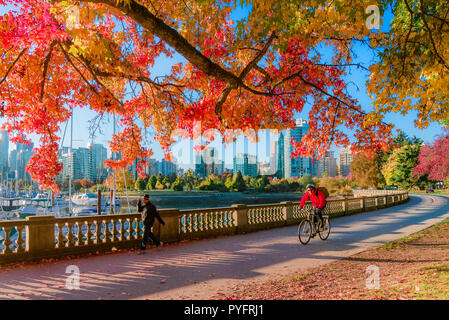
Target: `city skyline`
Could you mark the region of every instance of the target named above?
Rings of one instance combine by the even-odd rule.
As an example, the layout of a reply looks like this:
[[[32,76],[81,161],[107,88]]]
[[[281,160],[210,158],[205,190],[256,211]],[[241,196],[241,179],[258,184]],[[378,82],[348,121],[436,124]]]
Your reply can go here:
[[[324,172],[333,177],[337,175],[337,166],[341,174],[340,163],[340,154],[338,160],[339,166],[333,151],[329,151],[323,159],[316,161],[310,158],[299,157],[295,159],[290,157],[292,146],[287,143],[292,137],[299,140],[307,133],[308,123],[307,119],[297,118],[295,129],[289,129],[281,132],[265,131],[265,148],[260,146],[261,142],[253,143],[256,148],[251,148],[247,137],[243,138],[243,150],[237,149],[237,143],[232,144],[232,153],[227,153],[232,159],[232,163],[225,163],[224,158],[224,148],[222,144],[222,153],[216,148],[211,146],[198,152],[193,150],[194,154],[194,161],[189,169],[193,169],[196,174],[203,177],[213,174],[220,175],[226,172],[236,173],[240,171],[242,175],[254,177],[264,175],[281,178],[300,177],[306,175],[321,177]],[[71,155],[68,147],[61,148],[59,157],[63,167],[56,180],[61,183],[70,176],[75,180],[86,178],[95,182],[100,183],[106,179],[110,170],[102,164],[110,157],[105,146],[99,143],[93,143],[89,142],[87,147],[73,147]],[[0,156],[0,169],[7,172],[17,170],[12,164],[11,159],[17,158],[18,154],[26,153],[20,163],[25,168],[24,160],[28,161],[32,154],[32,146],[17,144],[13,150],[5,131],[1,131],[2,140],[7,142],[0,145],[3,155],[7,149],[8,159],[8,164],[5,169],[4,161]],[[176,160],[172,162],[164,159],[148,159],[148,164],[144,169],[144,173],[149,176],[160,174],[166,175],[183,173],[185,169],[179,165]],[[128,170],[132,172],[134,179],[138,177],[135,162],[132,166],[128,166]],[[3,172],[2,177],[13,178]],[[255,149],[256,154],[251,154],[251,149]],[[260,157],[261,151],[266,157]],[[24,178],[19,173],[18,179]],[[339,149],[343,150],[347,153],[348,149]],[[119,154],[116,159],[121,159]],[[350,166],[350,161],[345,160]],[[345,174],[347,169],[342,170]]]

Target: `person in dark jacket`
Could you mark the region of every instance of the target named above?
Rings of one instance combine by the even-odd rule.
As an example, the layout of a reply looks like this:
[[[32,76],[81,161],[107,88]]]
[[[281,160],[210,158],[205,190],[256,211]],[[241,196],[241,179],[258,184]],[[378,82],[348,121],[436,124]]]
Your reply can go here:
[[[141,245],[141,249],[140,253],[144,253],[146,249],[146,245],[149,239],[151,239],[152,243],[157,246],[161,246],[160,240],[153,234],[151,230],[156,218],[163,226],[165,223],[159,214],[156,208],[150,201],[148,195],[143,196],[143,205],[140,197],[138,202],[137,207],[138,212],[141,212],[142,220],[145,227],[143,239]]]

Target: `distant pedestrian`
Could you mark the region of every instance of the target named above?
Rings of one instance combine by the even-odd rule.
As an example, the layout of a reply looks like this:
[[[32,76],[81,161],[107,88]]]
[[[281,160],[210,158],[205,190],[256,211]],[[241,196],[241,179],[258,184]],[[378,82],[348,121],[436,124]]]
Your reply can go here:
[[[153,234],[151,230],[153,225],[156,218],[161,224],[165,226],[165,222],[163,221],[156,208],[150,201],[148,195],[143,196],[143,204],[142,202],[142,198],[139,198],[138,202],[137,207],[138,212],[141,212],[142,220],[145,227],[144,235],[141,244],[141,249],[140,253],[144,253],[146,249],[146,245],[149,239],[151,239],[152,243],[157,246],[161,246],[162,244],[158,238]]]

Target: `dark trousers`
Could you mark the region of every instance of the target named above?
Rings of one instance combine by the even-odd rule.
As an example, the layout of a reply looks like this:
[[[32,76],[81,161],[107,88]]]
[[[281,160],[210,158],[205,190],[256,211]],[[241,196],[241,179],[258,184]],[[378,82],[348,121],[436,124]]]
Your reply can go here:
[[[319,221],[317,221],[317,215],[322,223],[323,221],[322,211],[324,210],[324,208],[322,209],[315,207],[314,207],[314,214],[313,221],[315,224]]]
[[[141,250],[145,250],[146,249],[146,245],[149,239],[150,239],[152,243],[158,246],[160,245],[160,242],[158,238],[153,234],[151,230],[152,226],[145,226],[144,234],[143,239],[141,245]]]

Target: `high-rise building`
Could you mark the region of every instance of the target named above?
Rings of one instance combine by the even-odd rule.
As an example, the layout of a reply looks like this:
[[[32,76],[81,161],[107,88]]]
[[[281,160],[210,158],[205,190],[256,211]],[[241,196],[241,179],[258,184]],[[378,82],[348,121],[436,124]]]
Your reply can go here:
[[[284,138],[284,134],[281,132],[279,136],[279,138],[277,144],[278,155],[277,156],[277,176],[278,178],[282,178],[285,176],[284,169],[284,162],[285,148],[284,150],[285,143]]]
[[[269,166],[267,170],[263,170],[265,175],[276,176],[278,171],[277,167],[278,155],[279,151],[278,146],[278,141],[273,141],[271,142],[270,151],[270,155]],[[262,174],[261,170],[260,172],[259,170],[259,174]]]
[[[152,176],[156,176],[157,174],[157,160],[155,159],[147,159],[147,165],[145,169],[145,173],[150,177]]]
[[[107,160],[107,149],[101,144],[88,143],[88,148],[90,152],[89,157],[90,175],[89,179],[96,183],[100,183],[107,178],[107,172],[103,162]]]
[[[212,147],[205,149],[200,152],[196,152],[195,157],[195,174],[201,177],[205,177],[209,175],[219,175],[223,174],[224,170],[224,162],[219,160],[218,159],[218,154],[216,149]]]
[[[31,180],[31,178],[27,172],[26,171],[26,167],[30,159],[34,152],[33,151],[34,144],[32,143],[28,145],[27,144],[17,143],[16,146],[16,164],[15,171],[17,172],[16,176],[18,180],[24,179]]]
[[[351,151],[349,147],[345,147],[347,148],[340,148],[339,151],[338,162],[338,166],[339,170],[338,175],[344,177],[348,176],[351,172],[351,163],[353,160],[353,156]]]
[[[246,176],[257,177],[258,173],[257,157],[253,155],[243,154],[238,154],[234,157],[233,162],[233,172],[236,173],[240,171],[243,176]]]
[[[165,176],[169,175],[176,174],[177,169],[176,168],[176,164],[172,162],[162,159],[162,160],[157,162],[156,164],[157,170],[157,174],[161,173],[161,174]]]
[[[321,178],[325,172],[329,177],[335,177],[337,174],[337,162],[333,151],[328,151],[330,152],[326,152],[326,154],[323,158],[318,160],[317,163],[317,176]]]
[[[259,162],[257,163],[258,171],[258,175],[264,176],[262,175],[269,176],[270,176],[272,172],[272,164],[269,162]]]
[[[301,177],[306,175],[317,176],[317,168],[316,161],[314,162],[312,158],[299,157],[297,158],[290,158],[293,151],[293,147],[291,143],[292,138],[296,141],[301,141],[302,137],[306,134],[309,128],[308,122],[303,119],[297,119],[295,129],[287,129],[284,139],[284,178],[297,177]]]
[[[70,154],[70,148],[63,148],[61,156],[60,155],[63,165],[63,169],[59,177],[59,181],[63,181],[71,176],[72,180],[80,180],[85,178],[93,181],[97,182],[93,177],[92,172],[96,169],[91,165],[95,162],[92,161],[91,150],[88,148],[83,148],[81,147],[76,149],[72,147],[72,153]]]
[[[2,180],[7,178],[8,168],[9,143],[9,137],[7,131],[0,131],[0,179]]]
[[[75,180],[80,180],[86,178],[90,180],[91,176],[92,169],[90,165],[90,150],[87,148],[79,148],[73,150],[73,174],[72,178]]]
[[[17,171],[17,150],[11,150],[9,154],[9,168],[10,172],[15,172],[16,169]]]

